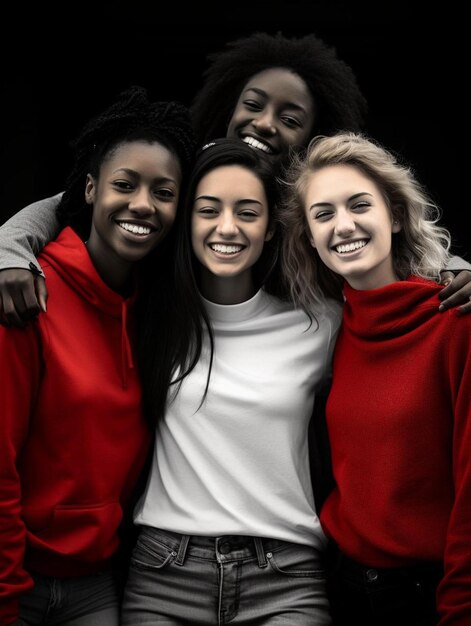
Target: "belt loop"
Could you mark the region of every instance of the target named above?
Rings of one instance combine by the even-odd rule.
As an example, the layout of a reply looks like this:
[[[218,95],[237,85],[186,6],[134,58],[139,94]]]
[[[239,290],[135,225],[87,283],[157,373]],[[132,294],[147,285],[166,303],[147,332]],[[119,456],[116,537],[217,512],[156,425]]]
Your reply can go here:
[[[178,551],[177,556],[174,562],[177,565],[182,566],[184,563],[185,558],[190,537],[189,535],[182,535]]]
[[[262,568],[267,567],[268,563],[264,550],[262,539],[261,537],[255,537],[253,538],[259,567]]]

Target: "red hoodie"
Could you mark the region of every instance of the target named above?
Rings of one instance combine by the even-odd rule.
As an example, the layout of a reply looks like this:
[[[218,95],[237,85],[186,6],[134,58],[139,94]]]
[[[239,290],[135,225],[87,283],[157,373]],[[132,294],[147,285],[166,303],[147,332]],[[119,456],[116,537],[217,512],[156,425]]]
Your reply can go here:
[[[142,418],[140,386],[132,360],[128,319],[131,303],[106,286],[97,273],[83,243],[71,228],[65,228],[55,241],[46,246],[39,258],[46,276],[49,295],[47,313],[24,329],[0,327],[0,533],[0,624],[17,620],[19,596],[34,585],[28,571],[61,577],[90,574],[106,568],[119,546],[118,529],[146,459],[152,437]]]
[[[374,567],[401,567],[424,561],[444,561],[445,573],[437,594],[441,626],[471,625],[471,315],[457,316],[455,310],[438,313],[440,285],[412,277],[407,280],[369,291],[357,291],[346,285],[342,326],[335,348],[332,387],[327,406],[327,419],[336,487],[325,502],[320,515],[323,528],[339,545],[342,551],[361,563]]]

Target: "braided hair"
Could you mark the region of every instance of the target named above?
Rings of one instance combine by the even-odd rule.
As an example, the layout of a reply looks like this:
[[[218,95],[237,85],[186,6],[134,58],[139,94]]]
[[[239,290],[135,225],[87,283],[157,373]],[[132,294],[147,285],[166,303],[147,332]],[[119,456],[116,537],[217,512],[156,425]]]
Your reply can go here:
[[[213,138],[226,135],[228,124],[241,92],[251,77],[263,70],[275,67],[290,69],[304,80],[316,103],[317,113],[312,135],[332,133],[339,130],[357,131],[362,128],[367,109],[366,101],[358,86],[356,78],[351,68],[337,56],[336,50],[326,44],[312,33],[299,38],[288,38],[279,33],[272,35],[260,31],[228,43],[224,50],[208,55],[209,66],[203,74],[204,84],[191,103],[191,112],[199,143],[205,143]]]
[[[141,140],[160,143],[178,157],[182,171],[182,175],[184,182],[191,168],[195,147],[195,140],[188,109],[178,102],[150,102],[146,89],[140,86],[132,86],[119,94],[115,102],[101,113],[87,122],[76,139],[71,142],[75,158],[74,164],[66,182],[66,188],[57,210],[58,219],[62,226],[71,225],[84,238],[88,237],[91,221],[92,209],[85,201],[85,181],[88,173],[97,178],[102,163],[119,144]]]

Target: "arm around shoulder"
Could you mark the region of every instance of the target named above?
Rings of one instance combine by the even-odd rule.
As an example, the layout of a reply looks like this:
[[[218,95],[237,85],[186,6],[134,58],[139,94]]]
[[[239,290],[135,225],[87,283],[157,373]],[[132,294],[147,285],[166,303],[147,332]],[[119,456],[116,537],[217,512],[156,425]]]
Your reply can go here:
[[[0,270],[14,268],[31,269],[31,263],[37,266],[36,256],[45,245],[57,236],[60,230],[60,226],[56,216],[56,210],[59,204],[62,192],[49,198],[30,204],[14,215],[0,227]]]

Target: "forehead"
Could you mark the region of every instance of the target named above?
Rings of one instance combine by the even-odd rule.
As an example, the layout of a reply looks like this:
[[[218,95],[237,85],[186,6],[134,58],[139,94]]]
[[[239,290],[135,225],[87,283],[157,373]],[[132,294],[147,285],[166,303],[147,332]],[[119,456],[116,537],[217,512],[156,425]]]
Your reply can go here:
[[[156,169],[163,170],[174,177],[181,176],[180,163],[178,157],[167,147],[156,141],[149,142],[144,140],[135,140],[131,141],[125,141],[118,144],[108,153],[106,158],[102,165],[104,167],[121,168],[138,169],[152,167]]]
[[[373,179],[363,172],[359,167],[348,164],[336,164],[322,167],[316,170],[309,175],[306,189],[306,196],[309,204],[315,201],[333,201],[336,196],[364,192],[374,195],[382,195],[381,191]]]
[[[314,105],[313,97],[305,81],[296,73],[286,68],[276,67],[263,70],[252,76],[247,82],[244,87],[243,92],[252,89],[261,91],[265,93],[267,97],[282,102],[292,102],[308,110],[313,109]]]
[[[202,195],[207,194],[223,198],[229,197],[253,195],[258,198],[265,197],[265,193],[263,183],[255,173],[246,167],[238,164],[231,164],[216,167],[202,176],[197,186],[197,195]]]

